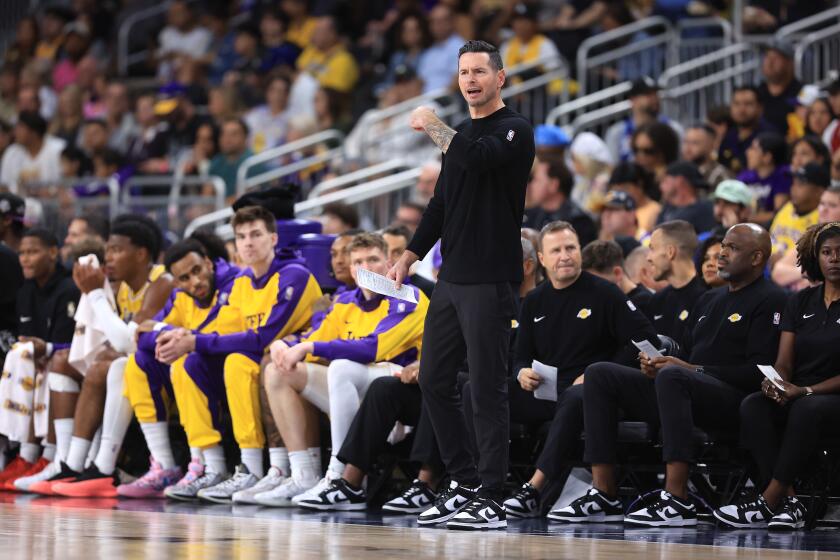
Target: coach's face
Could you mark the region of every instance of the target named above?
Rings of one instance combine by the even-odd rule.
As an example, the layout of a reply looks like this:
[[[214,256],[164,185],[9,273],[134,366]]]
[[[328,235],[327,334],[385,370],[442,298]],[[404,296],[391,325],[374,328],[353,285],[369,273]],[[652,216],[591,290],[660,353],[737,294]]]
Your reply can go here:
[[[545,269],[550,280],[555,283],[564,283],[575,279],[580,275],[582,267],[582,258],[578,236],[570,230],[566,229],[545,234],[541,242],[542,246],[538,256],[541,263]]]
[[[459,59],[459,69],[458,76],[460,91],[470,107],[481,107],[496,98],[505,80],[504,70],[496,70],[491,66],[489,54],[481,52],[479,53],[464,53]]]

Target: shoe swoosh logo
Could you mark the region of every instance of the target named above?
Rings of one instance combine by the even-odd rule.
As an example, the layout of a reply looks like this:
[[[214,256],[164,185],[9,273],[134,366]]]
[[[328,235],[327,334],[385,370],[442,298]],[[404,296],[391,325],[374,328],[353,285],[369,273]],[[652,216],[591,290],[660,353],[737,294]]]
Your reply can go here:
[[[349,498],[340,491],[334,491],[327,494],[327,500],[336,503],[341,503],[349,501]]]
[[[664,317],[662,316],[664,315],[654,315],[654,321],[657,321]]]
[[[534,319],[534,323],[538,323],[545,319],[546,317],[547,316],[543,316],[539,317],[535,317]]]
[[[23,323],[30,322],[32,318],[30,317],[20,317],[20,322]]]
[[[499,519],[498,515],[493,512],[492,508],[486,507],[479,511],[479,515],[485,520],[489,522],[496,521]]]
[[[601,513],[601,510],[598,505],[594,503],[591,503],[586,505],[582,508],[584,513],[588,515],[591,515]]]
[[[454,496],[445,502],[445,506],[449,511],[457,509],[467,501],[466,499],[459,496]]]
[[[410,498],[407,502],[418,507],[421,507],[430,503],[426,500],[425,500],[423,495],[418,494]]]
[[[763,521],[761,512],[747,512],[745,517],[746,517],[747,522],[752,523],[753,523],[757,521]]]
[[[803,314],[803,319],[808,319],[814,316],[816,314]]]
[[[666,506],[662,511],[662,515],[668,519],[672,519],[676,518],[680,516],[680,513],[676,511],[673,507],[670,506]]]

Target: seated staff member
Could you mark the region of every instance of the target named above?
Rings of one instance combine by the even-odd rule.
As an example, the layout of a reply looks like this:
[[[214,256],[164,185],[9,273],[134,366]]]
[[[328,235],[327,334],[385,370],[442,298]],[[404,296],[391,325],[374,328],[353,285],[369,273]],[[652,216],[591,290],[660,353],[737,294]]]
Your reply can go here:
[[[610,282],[618,286],[627,297],[631,301],[652,321],[652,315],[649,308],[654,293],[645,287],[630,280],[624,268],[624,259],[621,247],[614,241],[597,240],[590,243],[583,248],[582,255],[582,266],[583,270]]]
[[[167,497],[183,500],[199,499],[230,504],[233,494],[256,485],[263,476],[263,449],[265,441],[259,398],[260,364],[265,351],[274,340],[302,331],[310,325],[313,302],[322,295],[316,280],[294,252],[285,249],[275,250],[278,240],[275,217],[265,207],[247,206],[237,210],[232,219],[237,253],[247,267],[235,277],[228,301],[219,311],[215,332],[206,333],[175,329],[157,336],[156,353],[160,361],[171,364],[171,380],[190,447],[201,448],[205,463],[205,474],[192,482],[168,487],[164,492]],[[242,463],[231,478],[225,477],[226,465],[219,431],[220,409],[225,402],[230,410],[234,437],[240,448]],[[184,361],[177,359],[188,354]]]
[[[836,343],[840,337],[840,223],[833,222],[810,228],[797,244],[798,263],[811,280],[823,284],[807,288],[790,297],[781,324],[781,338],[775,368],[785,380],[782,384],[785,391],[778,390],[769,380],[762,381],[762,390],[747,397],[741,405],[741,443],[749,449],[759,468],[762,493],[755,499],[736,505],[725,506],[713,512],[715,518],[723,525],[740,528],[800,529],[805,525],[806,509],[796,497],[793,486],[796,477],[805,469],[823,433],[837,433],[840,422],[840,346]]]
[[[417,304],[385,296],[358,287],[339,296],[321,325],[300,343],[290,347],[280,340],[271,345],[272,361],[265,369],[266,391],[278,429],[289,450],[292,475],[284,485],[255,497],[258,504],[283,507],[308,499],[320,502],[329,498],[331,482],[341,477],[345,465],[336,457],[370,383],[376,378],[395,374],[419,358],[424,324],[429,299],[413,286]],[[381,235],[365,233],[355,236],[348,248],[353,276],[362,268],[383,275],[388,271],[387,246]],[[330,416],[333,455],[326,476],[320,481],[320,465],[314,469],[305,450],[318,443],[310,439],[317,428],[317,421],[304,399]]]
[[[141,498],[162,498],[164,489],[182,479],[183,473],[175,461],[169,438],[168,414],[169,400],[175,398],[170,379],[170,366],[155,359],[155,343],[159,334],[175,328],[183,328],[198,332],[213,332],[219,307],[227,302],[234,278],[241,270],[221,259],[211,261],[206,248],[196,239],[186,239],[169,248],[164,257],[164,265],[173,278],[176,287],[165,306],[154,318],[138,326],[138,350],[129,356],[125,371],[126,395],[138,420],[150,453],[150,470],[131,484],[122,484],[117,489],[117,494],[124,497]],[[198,449],[191,449],[192,456],[187,483],[203,475],[204,467]]]
[[[694,258],[698,242],[694,228],[689,222],[682,220],[675,220],[657,225],[650,238],[650,251],[647,259],[654,272],[654,280],[665,281],[669,284],[653,296],[650,307],[656,332],[672,338],[680,345],[684,345],[687,332],[687,325],[691,324],[691,312],[699,297],[707,291],[706,286],[696,269]]]
[[[640,353],[641,371],[611,363],[598,363],[587,368],[584,378],[585,460],[592,465],[593,488],[566,507],[550,512],[549,519],[565,522],[593,522],[616,521],[645,526],[689,526],[697,523],[695,507],[688,499],[687,486],[690,462],[694,457],[693,427],[734,429],[738,422],[738,409],[745,395],[759,387],[761,375],[755,365],[768,363],[775,354],[781,313],[785,304],[785,294],[762,275],[771,251],[770,237],[764,229],[754,224],[739,224],[727,231],[719,258],[719,275],[728,281],[728,286],[708,292],[697,304],[686,351],[687,362],[672,356],[652,358]],[[661,424],[664,460],[666,464],[666,485],[657,502],[625,516],[618,496],[614,471],[619,412],[623,410],[625,418]]]
[[[647,339],[654,345],[659,341],[649,321],[615,285],[582,270],[580,246],[576,232],[568,222],[557,221],[546,225],[541,232],[539,257],[549,279],[528,295],[523,302],[520,314],[514,365],[520,385],[526,391],[534,391],[544,381],[532,368],[533,359],[557,368],[557,403],[551,427],[534,475],[516,494],[504,502],[506,513],[518,517],[535,516],[539,511],[539,493],[549,480],[555,479],[561,474],[562,464],[576,444],[583,429],[582,390],[579,379],[589,364],[611,359],[633,340]]]

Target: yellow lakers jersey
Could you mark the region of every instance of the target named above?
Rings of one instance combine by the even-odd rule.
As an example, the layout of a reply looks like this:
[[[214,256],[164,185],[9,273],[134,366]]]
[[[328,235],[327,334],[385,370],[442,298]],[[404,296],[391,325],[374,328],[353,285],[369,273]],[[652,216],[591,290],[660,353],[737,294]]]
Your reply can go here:
[[[165,273],[165,267],[162,265],[154,265],[151,269],[146,283],[136,292],[131,289],[125,281],[121,283],[117,292],[116,298],[117,310],[121,319],[127,323],[133,320],[133,318],[140,310],[147,291],[149,286]]]

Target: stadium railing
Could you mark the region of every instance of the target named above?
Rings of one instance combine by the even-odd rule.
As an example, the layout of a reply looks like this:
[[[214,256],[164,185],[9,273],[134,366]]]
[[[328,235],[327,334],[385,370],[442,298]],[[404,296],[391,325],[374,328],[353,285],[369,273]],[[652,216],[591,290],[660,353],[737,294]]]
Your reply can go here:
[[[119,212],[142,213],[153,216],[163,229],[177,233],[181,232],[190,220],[204,213],[225,208],[225,184],[221,177],[215,176],[186,175],[173,177],[168,175],[133,176],[122,188],[119,206]],[[204,186],[211,186],[213,195],[204,195],[200,193]]]
[[[27,209],[33,208],[38,215],[35,221],[42,226],[58,231],[62,230],[73,218],[86,212],[106,212],[110,219],[119,214],[120,210],[119,198],[120,194],[120,185],[115,178],[104,179],[93,177],[60,179],[51,181],[31,181],[22,183],[18,186],[17,195],[27,198]],[[108,195],[104,196],[77,197],[71,190],[74,186],[90,184],[101,185],[107,189]]]
[[[840,23],[840,5],[833,7],[798,21],[788,24],[778,29],[774,35],[775,38],[795,42],[799,42],[811,33],[832,25]]]
[[[559,105],[550,111],[545,120],[546,124],[565,126],[570,125],[576,118],[593,111],[625,100],[632,86],[632,81],[625,81],[601,90],[582,96]]]
[[[796,48],[795,55],[795,73],[802,83],[811,84],[820,82],[830,73],[840,68],[840,23],[811,33],[801,39]]]
[[[312,198],[349,187],[367,180],[373,180],[373,179],[386,174],[391,174],[405,170],[410,167],[401,158],[397,158],[392,160],[376,164],[343,174],[343,175],[322,181],[315,186],[310,193],[308,197]]]

